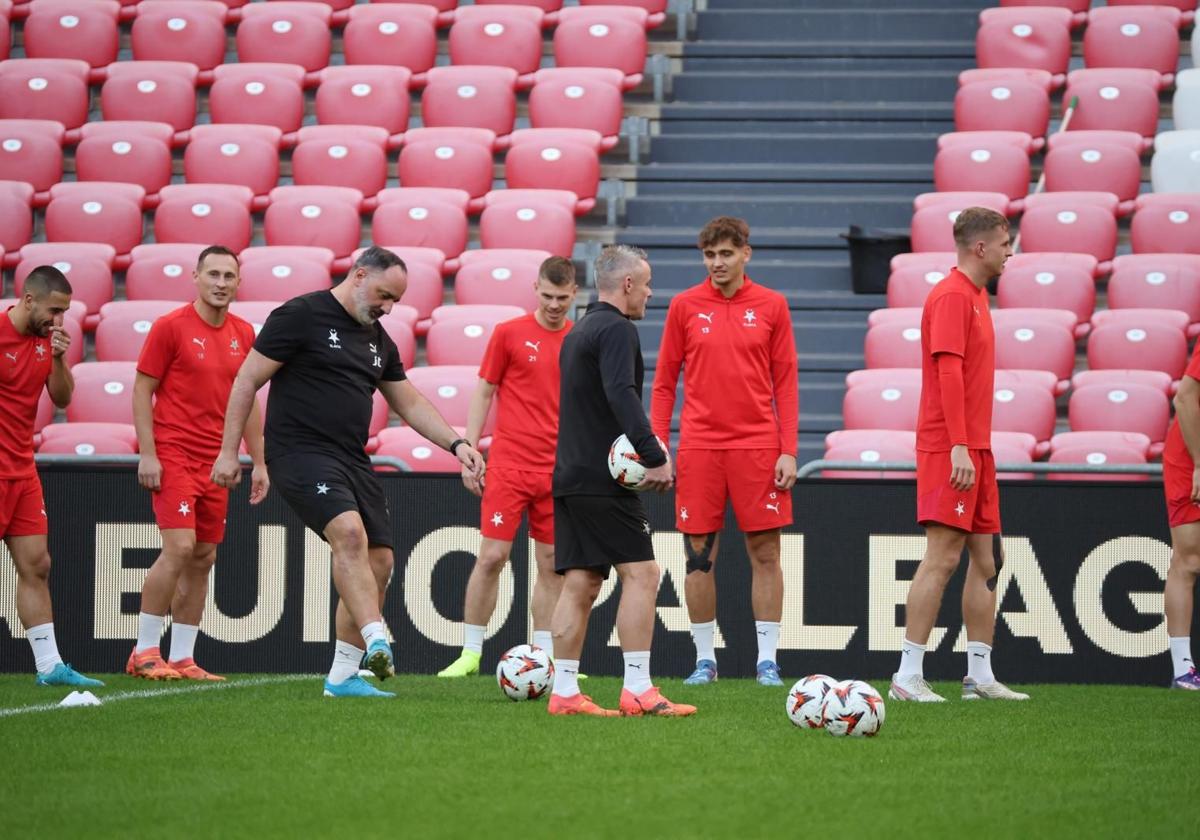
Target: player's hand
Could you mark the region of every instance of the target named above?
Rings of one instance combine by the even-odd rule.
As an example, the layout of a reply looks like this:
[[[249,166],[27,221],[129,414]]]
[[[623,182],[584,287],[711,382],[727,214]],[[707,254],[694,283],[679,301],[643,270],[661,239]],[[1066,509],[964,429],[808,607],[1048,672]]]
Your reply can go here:
[[[976,469],[969,455],[968,448],[963,445],[954,445],[951,450],[951,460],[952,472],[950,478],[950,484],[956,491],[968,491],[974,486],[976,478]]]
[[[461,444],[457,450],[457,457],[464,468],[464,472],[469,471],[481,488],[486,466],[482,455],[471,444]]]
[[[251,476],[251,491],[249,501],[250,505],[256,505],[265,499],[269,492],[270,482],[267,469],[265,464],[255,464],[252,469]]]
[[[1192,480],[1191,501],[1200,503],[1200,467],[1195,467],[1193,471]]]
[[[214,463],[210,477],[214,484],[229,489],[235,488],[241,479],[241,467],[236,451],[232,454],[222,451]]]
[[[139,459],[137,472],[139,485],[150,491],[159,491],[161,487],[162,468],[159,460],[154,455],[142,454]]]
[[[657,492],[665,492],[673,486],[673,473],[671,461],[669,457],[663,465],[647,469],[640,488]]]
[[[61,325],[52,325],[50,328],[50,341],[52,357],[56,359],[62,358],[68,349],[71,343],[71,337]]]
[[[475,476],[474,472],[468,467],[464,465],[462,468],[461,475],[464,486],[473,494],[481,497],[483,488],[483,478]]]
[[[775,466],[775,486],[781,490],[790,490],[796,482],[797,470],[797,462],[795,456],[790,455],[785,453],[780,455]]]

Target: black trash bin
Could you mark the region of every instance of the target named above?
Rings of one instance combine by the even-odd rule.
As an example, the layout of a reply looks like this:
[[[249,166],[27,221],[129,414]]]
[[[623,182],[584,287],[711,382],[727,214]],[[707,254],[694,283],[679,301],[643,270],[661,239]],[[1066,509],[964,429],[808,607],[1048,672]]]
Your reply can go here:
[[[851,265],[852,287],[855,294],[881,294],[886,292],[891,260],[895,255],[911,252],[911,237],[906,234],[851,225],[848,233],[840,235],[847,240]]]

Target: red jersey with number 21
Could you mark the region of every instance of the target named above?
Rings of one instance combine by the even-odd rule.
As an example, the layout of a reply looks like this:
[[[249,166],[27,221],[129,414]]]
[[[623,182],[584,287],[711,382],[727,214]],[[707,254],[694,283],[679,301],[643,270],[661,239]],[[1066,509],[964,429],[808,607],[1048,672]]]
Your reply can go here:
[[[986,288],[979,288],[964,274],[955,267],[930,293],[924,305],[921,324],[922,360],[922,389],[918,417],[916,450],[930,452],[949,451],[952,447],[942,402],[942,394],[935,357],[939,354],[950,354],[962,358],[967,446],[971,449],[990,449],[995,365],[995,338]]]
[[[497,387],[497,421],[488,458],[488,465],[539,473],[553,473],[557,438],[560,381],[559,354],[563,340],[572,327],[570,320],[558,331],[547,330],[530,313],[499,324],[493,332],[479,370],[479,377]]]
[[[51,371],[52,355],[47,338],[19,333],[13,325],[8,310],[0,313],[0,479],[26,478],[37,474],[33,452],[33,435],[39,400]]]

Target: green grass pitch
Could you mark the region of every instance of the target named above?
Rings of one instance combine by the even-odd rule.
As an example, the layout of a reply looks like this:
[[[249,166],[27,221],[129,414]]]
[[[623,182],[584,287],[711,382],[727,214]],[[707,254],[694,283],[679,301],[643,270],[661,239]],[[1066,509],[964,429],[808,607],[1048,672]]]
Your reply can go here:
[[[1194,762],[1200,740],[1200,696],[1148,687],[1028,686],[1029,703],[960,702],[955,684],[934,684],[951,702],[925,706],[888,701],[886,724],[877,739],[838,738],[793,727],[784,715],[786,690],[735,679],[704,687],[683,687],[678,679],[659,682],[669,697],[700,706],[691,719],[549,718],[543,701],[512,703],[488,676],[455,681],[405,675],[385,683],[400,694],[392,701],[322,699],[320,677],[236,676],[221,687],[152,683],[108,675],[101,708],[50,709],[68,690],[35,687],[29,675],[0,676],[0,743],[5,757],[0,785],[0,826],[5,837],[589,837],[640,838],[745,837],[1115,837],[1186,836],[1195,830],[1195,801],[1200,783]],[[592,678],[584,686],[602,705],[615,706],[621,683],[615,678]]]

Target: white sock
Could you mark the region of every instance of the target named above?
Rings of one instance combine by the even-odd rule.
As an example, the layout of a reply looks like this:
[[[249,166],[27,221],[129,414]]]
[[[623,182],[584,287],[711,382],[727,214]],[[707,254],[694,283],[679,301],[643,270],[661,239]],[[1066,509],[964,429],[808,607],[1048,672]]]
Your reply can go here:
[[[897,677],[916,676],[923,677],[923,658],[926,650],[925,646],[914,643],[905,638],[902,647],[900,665],[897,673]]]
[[[650,660],[651,652],[647,651],[623,652],[624,664],[624,683],[623,688],[630,691],[635,696],[639,696],[652,688],[650,676]]]
[[[1173,664],[1173,676],[1181,676],[1187,674],[1194,666],[1191,653],[1190,637],[1169,637],[1169,643]]]
[[[555,672],[553,693],[567,699],[580,693],[578,686],[578,680],[579,660],[572,660],[560,659],[555,661]]]
[[[386,631],[382,621],[378,621],[369,623],[362,627],[360,631],[364,640],[365,644],[368,648],[376,639],[386,641]]]
[[[157,616],[140,612],[138,618],[138,636],[135,649],[140,654],[150,648],[159,648],[165,621],[165,616]]]
[[[716,662],[715,647],[714,639],[716,626],[716,620],[707,622],[691,624],[691,631],[696,650],[696,661],[705,660]]]
[[[199,629],[199,625],[188,625],[172,622],[171,639],[169,661],[173,662],[194,658],[194,649]]]
[[[48,674],[59,663],[63,661],[58,651],[53,624],[52,622],[29,628],[27,632],[27,637],[30,643],[35,661],[36,670],[41,674]]]
[[[335,651],[328,679],[331,684],[339,684],[357,675],[360,669],[361,660],[365,654],[365,650],[361,649],[350,643],[338,640],[335,645]]]
[[[767,661],[776,662],[778,642],[781,626],[780,622],[755,621],[758,644],[758,657],[757,662],[760,664]]]
[[[463,650],[481,654],[486,626],[478,625],[464,624],[464,639]]]
[[[553,658],[553,639],[551,630],[534,630],[532,638],[532,644],[536,647],[540,648]]]
[[[978,684],[988,684],[996,681],[991,666],[991,646],[981,642],[967,642],[968,676]]]

